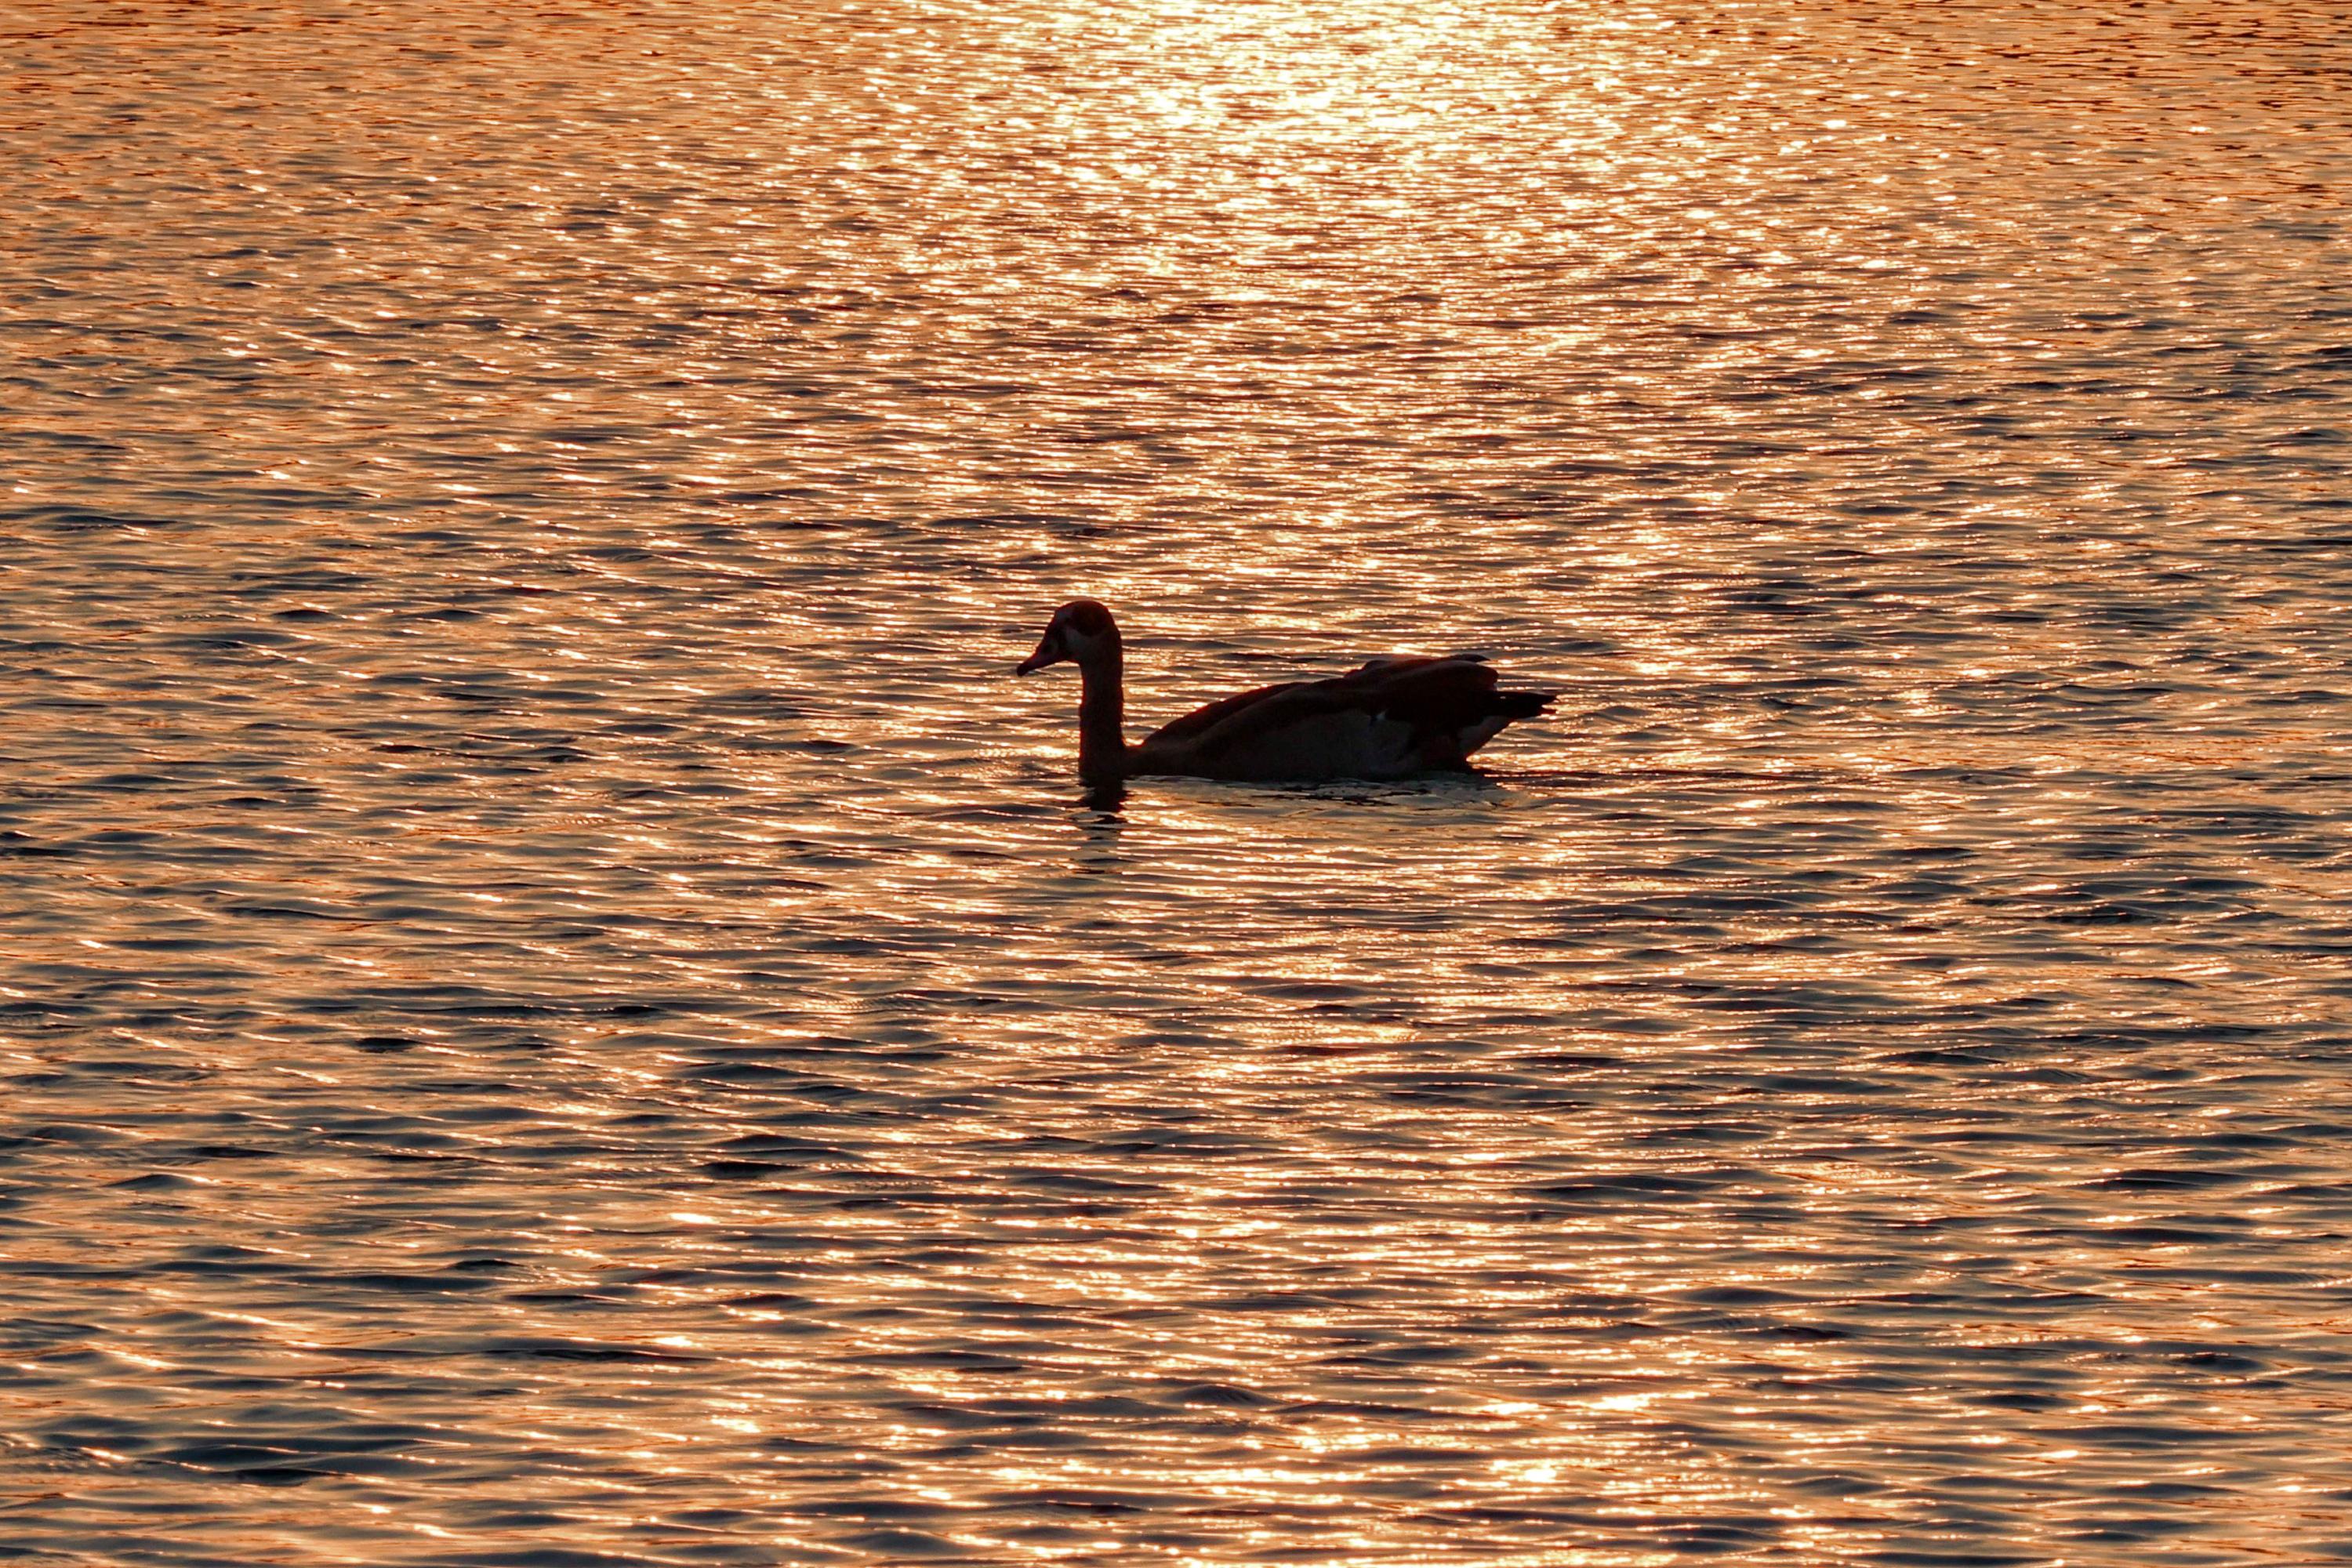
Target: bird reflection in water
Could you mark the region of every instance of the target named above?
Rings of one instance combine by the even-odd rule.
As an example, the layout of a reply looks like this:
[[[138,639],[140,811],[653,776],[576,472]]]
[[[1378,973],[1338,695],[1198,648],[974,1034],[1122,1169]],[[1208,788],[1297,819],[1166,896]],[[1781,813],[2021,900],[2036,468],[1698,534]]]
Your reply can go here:
[[[1125,783],[1118,778],[1087,783],[1080,800],[1089,816],[1081,818],[1082,825],[1108,839],[1115,840],[1118,830],[1125,826],[1120,812],[1129,794]]]

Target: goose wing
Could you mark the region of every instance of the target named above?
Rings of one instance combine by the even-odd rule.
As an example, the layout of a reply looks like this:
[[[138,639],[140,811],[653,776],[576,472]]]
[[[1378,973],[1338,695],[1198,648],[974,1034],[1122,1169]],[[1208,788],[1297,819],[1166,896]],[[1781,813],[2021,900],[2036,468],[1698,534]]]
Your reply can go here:
[[[1396,691],[1413,689],[1433,667],[1465,664],[1479,669],[1488,689],[1496,684],[1492,670],[1483,670],[1485,655],[1469,654],[1440,657],[1378,656],[1346,676],[1320,680],[1276,683],[1213,701],[1158,729],[1145,739],[1141,745],[1193,741],[1232,720],[1247,717],[1250,728],[1280,723],[1286,718],[1304,718],[1347,706],[1363,706],[1368,699],[1375,708]]]
[[[1192,712],[1166,724],[1145,738],[1141,747],[1191,742],[1230,719],[1311,683],[1291,682],[1266,686],[1205,704]]]
[[[1511,720],[1542,711],[1549,694],[1499,692],[1496,675],[1477,655],[1425,658],[1397,656],[1376,658],[1344,677],[1262,688],[1202,708],[1152,734],[1139,749],[1150,765],[1226,778],[1392,777],[1434,769],[1465,767],[1467,757]]]

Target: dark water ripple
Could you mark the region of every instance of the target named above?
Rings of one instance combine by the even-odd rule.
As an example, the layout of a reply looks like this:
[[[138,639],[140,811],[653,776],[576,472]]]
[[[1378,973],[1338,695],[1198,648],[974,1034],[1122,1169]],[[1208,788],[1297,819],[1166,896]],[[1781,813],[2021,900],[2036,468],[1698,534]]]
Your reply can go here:
[[[56,1564],[1018,1563],[2279,1564],[2352,1560],[2352,305],[2350,34],[2320,5],[88,5],[10,9],[0,148],[21,216],[0,238],[0,1560]],[[1129,616],[1139,715],[1381,649],[1477,647],[1564,689],[1561,721],[1498,742],[1486,780],[1296,789],[1156,783],[1108,812],[1076,798],[1066,687],[1003,679],[1051,604],[1078,590]]]

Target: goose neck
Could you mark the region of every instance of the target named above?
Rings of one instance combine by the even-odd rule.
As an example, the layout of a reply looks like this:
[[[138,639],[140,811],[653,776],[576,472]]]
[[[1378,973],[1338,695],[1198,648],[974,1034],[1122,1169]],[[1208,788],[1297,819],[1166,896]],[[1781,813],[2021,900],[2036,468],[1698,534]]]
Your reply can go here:
[[[1082,693],[1080,710],[1080,773],[1087,778],[1118,777],[1123,771],[1127,750],[1123,736],[1123,660],[1115,647],[1081,664]]]

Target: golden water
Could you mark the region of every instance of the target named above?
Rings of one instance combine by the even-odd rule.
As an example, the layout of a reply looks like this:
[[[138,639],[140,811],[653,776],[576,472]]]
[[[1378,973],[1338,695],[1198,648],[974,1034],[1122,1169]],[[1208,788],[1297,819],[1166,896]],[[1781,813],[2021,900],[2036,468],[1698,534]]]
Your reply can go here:
[[[1013,0],[990,5],[16,4],[0,14],[0,709],[1,1560],[47,1564],[1137,1563],[2302,1563],[2352,1556],[2352,485],[2351,28],[2326,5]],[[1055,602],[1085,591],[1124,616],[1135,719],[1377,652],[1478,647],[1562,704],[1491,747],[1487,780],[1311,789],[1149,783],[1108,812],[1078,797],[1071,683],[1007,677]]]

